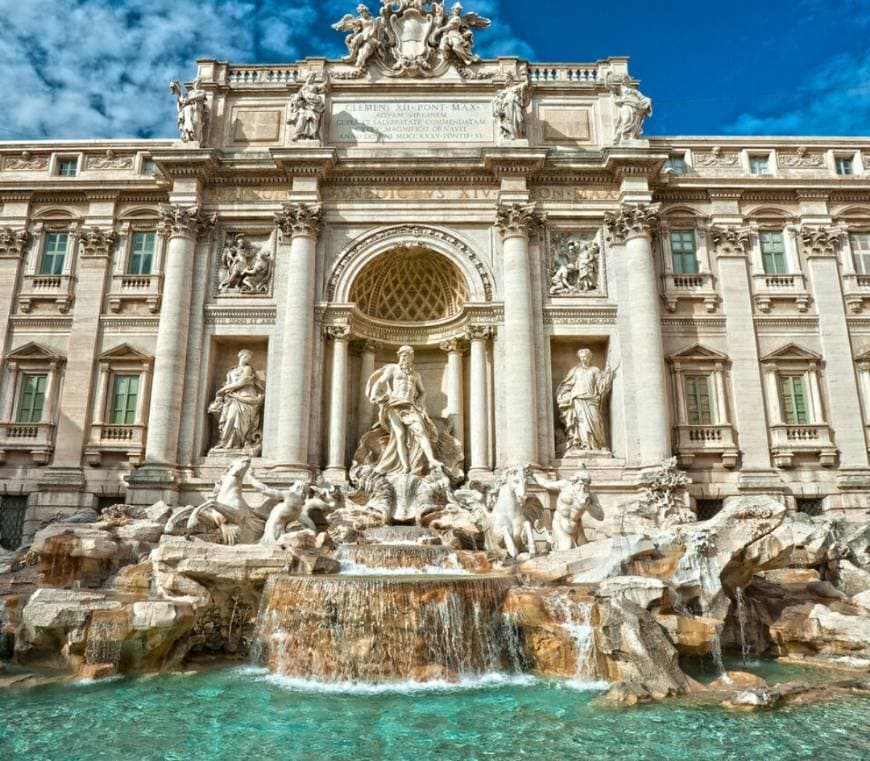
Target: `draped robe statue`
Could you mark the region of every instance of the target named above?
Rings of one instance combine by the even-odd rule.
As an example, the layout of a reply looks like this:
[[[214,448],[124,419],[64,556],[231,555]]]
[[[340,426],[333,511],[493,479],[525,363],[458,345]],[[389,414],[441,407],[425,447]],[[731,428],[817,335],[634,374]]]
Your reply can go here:
[[[610,369],[601,370],[591,365],[591,350],[582,348],[577,354],[579,362],[567,375],[557,388],[556,397],[561,419],[569,439],[568,449],[595,450],[607,450],[607,442],[605,406],[612,385],[613,373]]]
[[[254,456],[259,456],[262,438],[261,429],[261,413],[265,395],[263,384],[251,365],[252,353],[243,349],[238,355],[239,364],[228,372],[224,385],[216,392],[216,397],[209,408],[209,412],[219,415],[219,439],[212,451],[219,450],[243,451]]]

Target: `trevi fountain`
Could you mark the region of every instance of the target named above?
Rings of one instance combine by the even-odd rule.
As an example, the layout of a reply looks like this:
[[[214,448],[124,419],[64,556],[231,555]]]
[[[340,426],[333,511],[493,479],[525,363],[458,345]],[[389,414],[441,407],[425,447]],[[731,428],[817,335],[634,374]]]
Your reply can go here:
[[[473,36],[491,22],[457,4],[401,0],[372,11],[363,4],[334,25],[348,37],[345,60],[311,59],[286,67],[238,67],[202,60],[194,83],[173,83],[180,140],[112,149],[81,164],[110,178],[150,160],[157,174],[138,205],[169,195],[153,212],[158,236],[148,239],[149,211],[119,212],[119,231],[79,230],[81,279],[67,292],[67,274],[23,269],[7,340],[20,345],[9,357],[2,447],[3,495],[28,494],[21,546],[0,550],[0,759],[429,759],[528,758],[737,759],[870,759],[870,471],[857,402],[867,358],[841,359],[843,304],[817,285],[842,248],[817,189],[797,214],[793,256],[813,273],[811,296],[790,282],[740,281],[752,245],[767,246],[740,210],[740,147],[700,144],[676,154],[641,133],[652,106],[619,58],[590,65],[538,65],[512,58],[480,60]],[[25,210],[0,231],[4,264],[67,229],[67,218],[47,216],[34,228]],[[161,277],[117,269],[94,301],[86,277],[119,250],[140,254],[154,244]],[[718,194],[702,222],[677,204],[687,162]],[[824,172],[821,151],[777,144],[787,178]],[[57,309],[74,313],[69,350],[27,333]],[[687,221],[704,233],[702,270],[673,270]],[[2,145],[6,170],[38,187],[39,155]],[[764,331],[769,310],[804,332],[778,350]],[[828,395],[822,364],[853,379]],[[819,311],[819,346],[805,336],[809,308]],[[860,313],[862,295],[850,292],[849,310]],[[128,334],[112,349],[112,330]]]

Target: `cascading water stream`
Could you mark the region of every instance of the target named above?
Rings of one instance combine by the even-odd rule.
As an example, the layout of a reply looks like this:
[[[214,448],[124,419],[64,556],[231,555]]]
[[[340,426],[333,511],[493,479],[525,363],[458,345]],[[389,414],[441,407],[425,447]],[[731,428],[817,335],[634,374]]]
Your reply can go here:
[[[546,605],[550,613],[570,635],[576,651],[575,678],[593,680],[600,678],[598,667],[594,628],[591,623],[592,603],[574,600],[562,592],[555,592],[546,598]]]
[[[745,598],[741,587],[736,587],[735,594],[735,598],[740,640],[742,661],[743,665],[747,666],[749,661],[750,649],[746,633],[747,617]]]
[[[259,613],[254,656],[257,662],[284,676],[330,682],[459,680],[464,677],[508,670],[516,666],[518,636],[511,621],[500,610],[514,579],[502,576],[434,577],[422,576],[337,576],[325,577],[273,576],[266,584]]]

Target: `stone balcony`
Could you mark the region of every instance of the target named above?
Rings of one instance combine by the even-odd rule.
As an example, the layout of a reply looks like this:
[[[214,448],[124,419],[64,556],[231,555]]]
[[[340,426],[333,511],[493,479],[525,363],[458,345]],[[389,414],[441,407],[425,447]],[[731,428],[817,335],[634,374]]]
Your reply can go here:
[[[124,302],[136,302],[145,303],[151,313],[159,312],[161,299],[162,285],[162,275],[158,274],[144,275],[113,275],[110,292],[107,297],[108,309],[114,313],[120,312]]]
[[[846,304],[850,312],[858,314],[863,311],[865,301],[870,301],[870,275],[859,274],[855,273],[847,273],[843,275],[844,287],[844,296]]]
[[[54,435],[55,425],[48,423],[0,423],[0,464],[5,463],[8,451],[20,451],[29,452],[34,464],[43,465],[50,461],[54,446]]]
[[[735,442],[735,435],[733,426],[729,424],[719,424],[717,425],[679,425],[675,427],[675,439],[677,443],[677,451],[680,464],[684,467],[690,467],[696,458],[711,456],[720,460],[723,467],[730,469],[736,467],[739,456],[739,451]]]
[[[109,454],[125,456],[129,463],[134,466],[140,466],[144,459],[146,426],[134,424],[130,425],[121,425],[101,423],[96,423],[91,426],[90,440],[85,449],[85,457],[89,465],[96,467],[101,465],[104,456]]]
[[[675,312],[680,300],[702,301],[708,314],[717,311],[720,299],[715,290],[714,278],[711,273],[702,272],[685,274],[667,273],[663,276],[664,290],[663,298],[668,312]]]
[[[21,291],[18,297],[19,310],[28,314],[35,302],[54,302],[61,313],[67,313],[72,303],[75,283],[75,276],[66,274],[56,275],[24,274]]]
[[[835,467],[837,458],[837,450],[833,442],[830,427],[825,423],[800,425],[776,424],[770,427],[774,463],[776,467],[791,468],[797,455],[809,455],[816,456],[821,467]]]
[[[768,274],[753,274],[754,303],[759,311],[766,314],[770,312],[773,301],[785,301],[794,303],[800,313],[805,313],[809,307],[810,296],[806,286],[806,277],[802,274]]]

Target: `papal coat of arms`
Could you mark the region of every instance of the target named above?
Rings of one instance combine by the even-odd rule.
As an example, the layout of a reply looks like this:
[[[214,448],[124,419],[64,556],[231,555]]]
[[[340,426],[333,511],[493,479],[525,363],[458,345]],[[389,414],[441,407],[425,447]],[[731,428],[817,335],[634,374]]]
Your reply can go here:
[[[379,63],[387,75],[436,76],[452,64],[466,76],[471,65],[480,60],[472,51],[474,43],[473,30],[490,27],[490,20],[472,12],[466,13],[458,2],[448,12],[443,0],[384,0],[379,14],[374,16],[365,4],[357,7],[357,16],[346,14],[333,28],[347,33],[348,54],[343,61],[354,66],[348,77],[361,77],[373,62]]]

